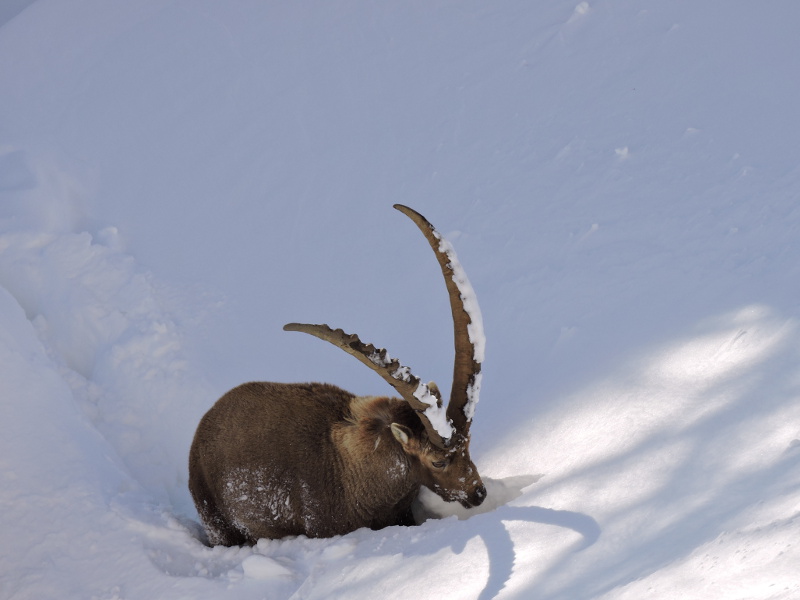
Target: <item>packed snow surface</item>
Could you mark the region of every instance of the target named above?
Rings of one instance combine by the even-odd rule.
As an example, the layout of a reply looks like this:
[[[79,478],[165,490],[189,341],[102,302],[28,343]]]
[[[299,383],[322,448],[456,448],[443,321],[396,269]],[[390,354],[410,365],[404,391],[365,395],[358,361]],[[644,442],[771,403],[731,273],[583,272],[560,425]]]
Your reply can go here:
[[[19,600],[490,598],[560,599],[741,598],[789,600],[800,597],[800,243],[800,78],[793,76],[800,51],[797,2],[608,0],[532,2],[331,2],[10,0],[0,13],[0,599]],[[398,222],[393,203],[408,204],[428,218],[457,249],[480,299],[492,359],[483,365],[482,400],[472,425],[471,453],[490,494],[478,510],[446,504],[425,490],[416,509],[420,527],[359,530],[339,538],[263,540],[253,547],[206,547],[186,485],[188,449],[198,420],[222,393],[247,380],[329,381],[362,395],[391,394],[385,382],[355,361],[280,330],[288,322],[333,322],[383,343],[440,383],[452,369],[452,333],[446,293],[430,249]]]

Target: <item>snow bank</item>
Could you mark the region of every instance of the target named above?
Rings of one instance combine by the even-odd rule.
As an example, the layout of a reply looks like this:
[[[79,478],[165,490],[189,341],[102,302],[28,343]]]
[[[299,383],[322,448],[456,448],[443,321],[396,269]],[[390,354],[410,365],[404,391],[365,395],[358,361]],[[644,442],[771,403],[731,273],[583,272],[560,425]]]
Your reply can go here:
[[[133,259],[84,233],[55,234],[21,230],[0,235],[0,283],[16,298],[35,329],[51,360],[68,383],[82,412],[124,459],[134,475],[152,491],[166,494],[174,500],[186,495],[183,489],[185,452],[193,432],[187,417],[198,415],[197,400],[210,394],[196,374],[187,372],[179,333],[174,320],[161,305],[161,296],[144,273],[137,271]]]

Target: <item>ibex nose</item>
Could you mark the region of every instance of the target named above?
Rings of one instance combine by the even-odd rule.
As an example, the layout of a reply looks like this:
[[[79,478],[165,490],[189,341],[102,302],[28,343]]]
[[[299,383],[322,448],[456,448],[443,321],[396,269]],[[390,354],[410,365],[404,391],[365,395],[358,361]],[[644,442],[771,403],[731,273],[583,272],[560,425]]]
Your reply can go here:
[[[486,499],[487,493],[486,489],[484,485],[481,485],[475,489],[470,500],[473,506],[479,506]]]

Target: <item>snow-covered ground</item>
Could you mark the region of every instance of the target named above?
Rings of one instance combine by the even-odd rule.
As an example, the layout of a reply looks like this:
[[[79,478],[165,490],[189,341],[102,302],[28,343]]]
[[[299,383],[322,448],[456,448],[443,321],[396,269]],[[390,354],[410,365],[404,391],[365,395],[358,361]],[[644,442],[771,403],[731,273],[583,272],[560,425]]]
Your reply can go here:
[[[732,598],[800,598],[800,92],[798,2],[609,0],[372,2],[8,0],[0,15],[0,599],[543,598],[547,599]],[[472,455],[491,493],[484,510],[469,512],[425,499],[426,510],[443,516],[411,529],[360,530],[336,539],[263,541],[253,548],[206,548],[197,539],[197,517],[186,487],[188,446],[199,418],[224,391],[246,380],[327,381],[365,395],[392,392],[375,374],[327,344],[281,331],[286,322],[324,322],[356,332],[447,390],[452,363],[451,322],[439,268],[416,228],[390,207],[398,201],[419,210],[453,243],[480,299],[487,339],[481,398],[472,428]]]

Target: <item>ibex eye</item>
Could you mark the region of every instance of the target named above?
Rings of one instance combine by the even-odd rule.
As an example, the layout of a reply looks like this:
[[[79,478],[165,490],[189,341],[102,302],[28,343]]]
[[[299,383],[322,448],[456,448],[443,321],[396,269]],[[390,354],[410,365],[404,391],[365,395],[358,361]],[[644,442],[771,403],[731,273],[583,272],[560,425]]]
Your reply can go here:
[[[434,468],[443,468],[447,465],[447,461],[435,461],[431,463]]]

